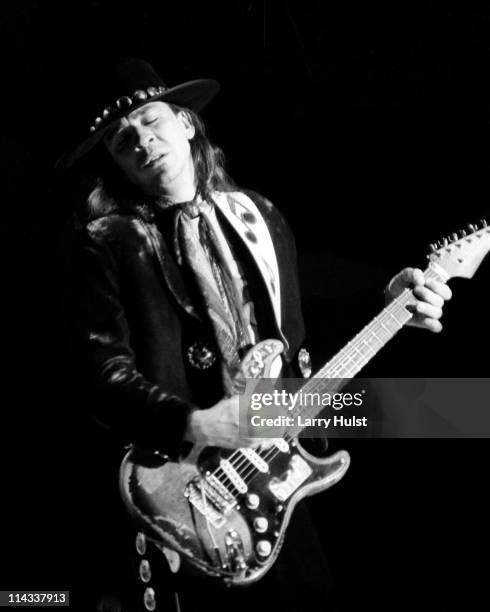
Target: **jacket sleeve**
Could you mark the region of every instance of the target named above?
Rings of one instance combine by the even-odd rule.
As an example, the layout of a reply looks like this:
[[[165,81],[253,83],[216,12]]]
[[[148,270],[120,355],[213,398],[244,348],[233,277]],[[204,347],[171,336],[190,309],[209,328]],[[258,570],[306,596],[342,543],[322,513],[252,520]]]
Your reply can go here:
[[[146,379],[136,367],[134,354],[130,344],[130,331],[121,299],[120,274],[117,261],[113,251],[103,235],[88,232],[82,240],[80,270],[82,291],[81,296],[81,325],[86,351],[87,368],[91,384],[92,413],[97,420],[110,429],[125,442],[131,442],[144,450],[157,451],[175,459],[179,454],[189,414],[195,407],[181,398],[167,393],[156,385]]]

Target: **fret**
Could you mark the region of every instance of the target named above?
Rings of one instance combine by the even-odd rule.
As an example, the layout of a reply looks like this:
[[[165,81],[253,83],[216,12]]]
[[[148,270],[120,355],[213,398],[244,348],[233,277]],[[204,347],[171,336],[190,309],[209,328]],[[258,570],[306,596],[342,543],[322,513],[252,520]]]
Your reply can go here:
[[[399,330],[402,326],[397,319],[391,316],[391,313],[386,312],[383,316],[384,322],[386,326],[390,331],[392,335],[395,335]]]
[[[410,318],[410,313],[405,309],[407,308],[399,306],[398,310],[392,309],[391,313],[393,317],[397,322],[400,327],[402,327],[406,322],[407,318]]]
[[[328,377],[331,378],[343,378],[352,376],[352,372],[346,365],[341,367],[337,367],[333,369],[328,372]]]
[[[363,362],[363,358],[362,354],[357,347],[354,347],[355,352],[356,351],[352,356],[352,361],[357,365]]]
[[[333,393],[338,391],[365,366],[391,338],[411,319],[412,315],[405,307],[413,300],[412,290],[407,289],[398,297],[393,300],[367,325],[335,356],[306,383],[301,390],[302,393]],[[303,411],[318,413],[323,406],[310,407],[302,406]],[[434,278],[439,277],[434,270],[426,270],[425,274],[426,278]]]
[[[344,379],[331,379],[325,378],[323,379],[313,379],[302,388],[302,393],[321,393],[328,392],[332,393],[337,391],[344,383]]]
[[[369,359],[371,357],[372,349],[370,345],[368,344],[367,340],[363,340],[361,344],[359,349],[361,354],[364,357],[368,356]]]
[[[390,317],[395,323],[397,327],[397,330],[401,329],[401,328],[403,325],[395,316],[393,312],[390,310],[388,313]]]
[[[385,344],[392,336],[393,335],[390,329],[382,322],[380,318],[375,317],[374,321],[375,320],[377,324],[377,332],[375,335]]]
[[[352,378],[359,370],[352,361],[350,361],[348,366],[344,369],[344,372],[339,372],[336,378]]]
[[[370,330],[370,334],[368,342],[373,343],[375,348],[376,353],[384,344],[374,331],[375,330]]]

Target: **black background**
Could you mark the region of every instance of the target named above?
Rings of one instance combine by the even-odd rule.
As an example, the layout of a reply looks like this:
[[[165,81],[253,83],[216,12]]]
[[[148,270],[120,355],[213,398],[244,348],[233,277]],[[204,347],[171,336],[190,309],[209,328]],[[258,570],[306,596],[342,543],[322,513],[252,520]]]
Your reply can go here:
[[[4,370],[2,424],[1,588],[69,588],[79,583],[88,559],[77,559],[78,501],[91,493],[77,486],[76,474],[91,443],[78,438],[68,374],[72,365],[66,351],[64,288],[67,282],[73,201],[58,188],[52,169],[56,158],[82,135],[104,105],[91,107],[107,64],[126,55],[150,60],[170,85],[199,76],[218,78],[223,90],[204,114],[212,139],[225,149],[230,173],[238,183],[263,193],[282,209],[297,237],[310,344],[318,360],[330,356],[369,318],[387,280],[404,265],[423,265],[428,243],[488,214],[490,147],[490,8],[486,5],[435,3],[276,2],[241,0],[233,2],[139,2],[127,7],[117,2],[24,3],[3,11],[2,125],[4,192],[2,209]],[[398,609],[409,603],[420,609],[441,608],[456,600],[469,609],[484,595],[483,568],[476,555],[488,553],[487,440],[347,440],[354,462],[343,482],[311,503],[344,609]],[[447,306],[441,335],[406,329],[368,366],[371,376],[488,376],[488,261],[471,281],[453,280],[454,299]]]

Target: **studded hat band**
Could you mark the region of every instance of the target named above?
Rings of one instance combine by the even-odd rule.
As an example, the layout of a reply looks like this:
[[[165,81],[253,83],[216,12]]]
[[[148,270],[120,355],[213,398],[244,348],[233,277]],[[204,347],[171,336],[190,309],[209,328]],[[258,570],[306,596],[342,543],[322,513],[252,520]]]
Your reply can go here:
[[[147,90],[140,89],[136,90],[131,96],[123,96],[118,98],[113,106],[109,106],[105,108],[100,116],[96,117],[94,123],[90,128],[90,132],[94,132],[111,122],[113,117],[120,111],[123,110],[129,111],[131,107],[144,101],[149,101],[165,92],[168,88],[164,86],[155,87],[151,86],[145,89]]]

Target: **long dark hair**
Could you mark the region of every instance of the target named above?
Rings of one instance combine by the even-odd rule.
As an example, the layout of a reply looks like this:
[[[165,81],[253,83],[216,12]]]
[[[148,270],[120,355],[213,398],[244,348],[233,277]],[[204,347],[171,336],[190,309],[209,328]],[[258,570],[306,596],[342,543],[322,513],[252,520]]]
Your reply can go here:
[[[92,166],[96,166],[99,170],[92,180],[92,187],[86,200],[88,219],[94,219],[112,213],[136,214],[146,218],[151,215],[152,207],[156,199],[142,193],[115,164],[104,146],[100,145],[97,150],[92,156]],[[225,167],[225,157],[223,151],[209,140],[204,122],[196,112],[188,108],[178,106],[173,104],[168,104],[175,114],[182,112],[186,113],[195,128],[195,134],[190,141],[191,153],[193,159],[196,181],[196,194],[205,199],[215,190],[230,191],[236,187],[226,172]]]

